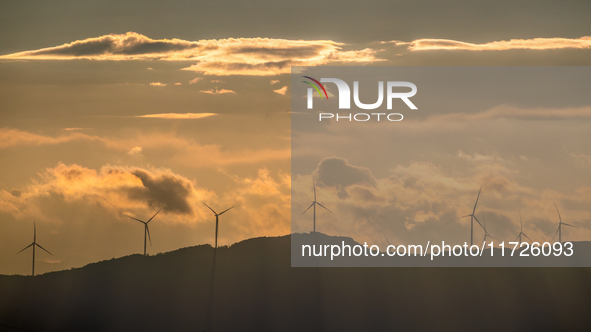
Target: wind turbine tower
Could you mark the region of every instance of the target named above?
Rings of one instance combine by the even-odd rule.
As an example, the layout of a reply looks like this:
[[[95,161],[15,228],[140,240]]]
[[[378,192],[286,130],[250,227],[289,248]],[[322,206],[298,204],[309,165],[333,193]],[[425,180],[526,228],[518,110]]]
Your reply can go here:
[[[206,206],[213,212],[216,218],[216,222],[215,239],[215,247],[213,248],[217,249],[218,230],[219,220],[219,216],[226,212],[234,207],[234,206],[231,207],[225,210],[220,213],[216,213],[212,208],[207,205],[208,204],[202,203]]]
[[[147,241],[145,240],[149,239],[150,243],[151,247],[152,246],[150,232],[149,234],[149,230],[148,223],[162,210],[160,209],[147,221],[145,221],[129,216],[128,217],[135,220],[140,222],[144,224],[144,256],[148,255],[147,254],[146,250],[147,248]]]
[[[552,239],[555,239],[557,232],[559,236],[559,242],[562,243],[561,236],[561,229],[562,225],[568,226],[576,228],[575,226],[565,223],[562,222],[560,213],[555,203],[554,204],[559,217],[559,225],[557,230]]]
[[[475,211],[481,192],[482,187],[481,187],[478,193],[478,195],[475,204],[473,208],[473,212],[471,214],[459,217],[453,220],[457,220],[466,217],[471,217],[471,242],[470,244],[472,247],[473,243],[473,221],[476,220],[480,226],[484,229],[486,229],[484,227],[476,217],[475,215]]]
[[[521,215],[519,211],[520,221],[521,226],[520,228],[520,232],[516,240],[519,239],[519,245],[521,245],[522,241],[522,236],[524,236],[528,239],[533,242],[524,232],[523,234],[523,230],[522,226],[523,226]]]
[[[34,248],[33,249],[32,264],[32,276],[36,275],[35,274],[35,248],[38,247],[48,253],[53,256],[52,254],[40,245],[36,243],[36,225],[34,220],[34,239],[33,243],[32,243],[17,253],[17,255],[30,247]]]
[[[313,208],[313,232],[315,233],[316,213],[316,205],[318,205],[323,208],[332,213],[332,211],[331,211],[316,200],[316,196],[315,183],[313,182],[314,199],[312,203],[302,214],[302,215],[306,213],[312,206]]]

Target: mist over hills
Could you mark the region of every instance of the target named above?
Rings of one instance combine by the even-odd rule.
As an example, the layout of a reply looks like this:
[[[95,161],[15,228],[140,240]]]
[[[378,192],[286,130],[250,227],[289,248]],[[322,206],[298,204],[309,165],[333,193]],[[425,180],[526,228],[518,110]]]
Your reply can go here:
[[[133,255],[87,265],[83,268],[49,273],[32,278],[27,276],[0,276],[0,331],[296,331],[482,330],[487,331],[518,330],[587,330],[591,322],[588,313],[591,308],[591,269],[585,268],[291,268],[291,236],[249,239],[228,247],[218,248],[213,271],[214,251],[210,245],[195,246],[153,256]]]

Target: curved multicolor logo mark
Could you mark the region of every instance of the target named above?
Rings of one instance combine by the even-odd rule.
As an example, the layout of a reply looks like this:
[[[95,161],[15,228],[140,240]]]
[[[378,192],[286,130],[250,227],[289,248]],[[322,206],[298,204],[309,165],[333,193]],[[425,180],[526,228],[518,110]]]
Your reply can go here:
[[[317,84],[323,91],[326,98],[328,101],[328,96],[326,91],[323,85],[317,80],[311,77],[307,76],[303,76],[303,77],[311,80]],[[307,84],[308,84],[314,88],[319,94],[321,99],[322,99],[322,94],[317,86],[309,82],[305,81],[302,81]]]

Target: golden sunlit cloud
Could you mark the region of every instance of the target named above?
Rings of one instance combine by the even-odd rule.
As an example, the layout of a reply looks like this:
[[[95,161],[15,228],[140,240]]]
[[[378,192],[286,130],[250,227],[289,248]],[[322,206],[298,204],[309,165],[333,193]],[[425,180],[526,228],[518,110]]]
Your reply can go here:
[[[154,60],[177,61],[196,61],[196,63],[185,69],[209,75],[276,75],[290,72],[292,66],[312,66],[333,63],[368,63],[382,60],[375,57],[376,50],[370,49],[342,51],[344,44],[328,40],[296,40],[261,38],[235,38],[212,40],[189,41],[177,39],[152,39],[134,32],[123,34],[113,34],[80,40],[54,47],[21,52],[0,56],[0,59],[28,59],[51,60],[85,59],[98,60]]]
[[[236,92],[232,90],[225,89],[221,89],[215,88],[216,89],[204,90],[200,90],[200,92],[210,94],[226,94],[230,93],[231,94],[235,94]]]
[[[283,95],[285,95],[287,91],[288,87],[287,86],[283,86],[282,88],[275,90],[273,90],[273,92]]]
[[[228,151],[218,145],[210,144],[200,144],[191,139],[158,133],[123,139],[114,137],[104,137],[92,136],[81,133],[73,133],[56,137],[31,133],[15,129],[3,128],[0,132],[0,149],[21,146],[39,146],[63,144],[71,142],[100,142],[105,149],[127,154],[132,147],[141,146],[142,152],[153,149],[158,150],[165,150],[171,153],[170,161],[178,165],[194,167],[214,167],[239,164],[254,164],[276,160],[289,160],[291,153],[291,148],[277,149],[261,149],[257,150],[247,149]],[[209,114],[218,115],[215,113],[197,113],[195,118],[200,118],[202,114]]]
[[[195,84],[200,81],[204,79],[200,77],[196,77],[198,78],[195,78],[190,81],[189,80],[189,84]]]
[[[167,84],[159,82],[152,82],[148,84],[151,86],[158,86],[162,87],[167,85]]]
[[[198,119],[212,116],[219,115],[216,113],[161,113],[157,114],[153,114],[141,115],[135,117],[144,118],[148,118],[171,119]]]
[[[275,80],[271,79],[270,82],[271,86],[272,85],[279,83],[280,83],[280,80]]]
[[[585,36],[577,39],[563,38],[545,38],[523,39],[513,39],[506,41],[495,41],[482,44],[471,43],[453,40],[443,39],[418,39],[411,42],[394,41],[385,43],[394,43],[395,45],[408,46],[408,50],[415,51],[442,50],[457,50],[480,51],[498,51],[522,49],[537,50],[564,49],[587,49],[591,48],[591,36]]]
[[[52,145],[65,143],[78,140],[99,141],[101,139],[95,136],[91,136],[81,133],[67,133],[69,134],[55,137],[32,133],[15,129],[3,128],[0,131],[0,148],[8,148],[18,146],[29,146]],[[66,129],[68,131],[75,131],[74,128],[70,130]]]
[[[140,146],[136,146],[129,150],[127,154],[130,155],[134,156],[141,155],[142,149],[142,147]]]

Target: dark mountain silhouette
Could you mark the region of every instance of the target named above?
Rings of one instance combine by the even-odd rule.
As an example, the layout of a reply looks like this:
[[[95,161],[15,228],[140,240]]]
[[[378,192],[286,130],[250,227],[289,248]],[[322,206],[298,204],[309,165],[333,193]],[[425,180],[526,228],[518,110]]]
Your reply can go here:
[[[478,330],[482,331],[557,330],[588,330],[591,323],[589,312],[591,308],[591,269],[587,268],[291,268],[290,236],[251,239],[217,250],[214,288],[211,294],[214,249],[207,244],[152,256],[134,255],[88,265],[82,268],[35,276],[0,276],[0,331],[304,331],[379,331]]]

